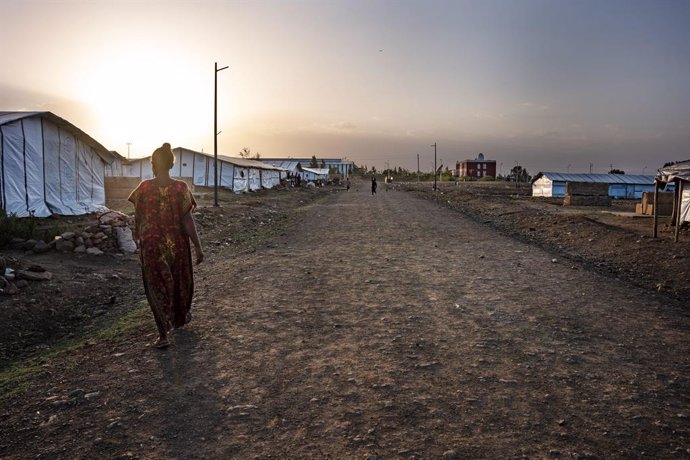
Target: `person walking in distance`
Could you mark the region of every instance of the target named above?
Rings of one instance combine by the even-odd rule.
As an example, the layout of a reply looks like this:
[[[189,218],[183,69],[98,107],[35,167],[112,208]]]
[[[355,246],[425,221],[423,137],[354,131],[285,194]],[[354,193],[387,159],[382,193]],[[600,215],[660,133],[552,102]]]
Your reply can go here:
[[[372,177],[371,189],[372,195],[375,195],[377,190],[377,183],[376,178],[377,177],[373,176]]]
[[[168,335],[171,330],[183,327],[191,320],[191,307],[194,290],[191,246],[189,241],[194,245],[197,265],[205,259],[191,213],[196,207],[196,203],[186,183],[170,178],[170,170],[174,164],[175,158],[169,143],[165,143],[154,151],[151,160],[154,179],[142,181],[127,199],[135,205],[135,218],[134,237],[139,246],[143,280],[146,296],[158,329],[159,337],[152,345],[158,348],[167,348],[170,344]]]

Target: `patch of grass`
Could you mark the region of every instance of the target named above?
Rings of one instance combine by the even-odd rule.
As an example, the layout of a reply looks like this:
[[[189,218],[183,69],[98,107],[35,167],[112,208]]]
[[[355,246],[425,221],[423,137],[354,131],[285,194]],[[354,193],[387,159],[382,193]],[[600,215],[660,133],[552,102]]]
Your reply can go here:
[[[68,230],[68,226],[54,221],[50,219],[42,219],[36,218],[32,213],[30,216],[21,218],[13,214],[7,214],[4,210],[0,209],[0,248],[5,246],[14,238],[44,240],[42,241],[49,242],[57,236]]]
[[[44,364],[50,361],[64,357],[68,353],[91,346],[95,343],[114,341],[119,339],[143,324],[148,316],[148,305],[143,301],[139,306],[127,313],[114,319],[111,323],[87,336],[62,341],[43,353],[24,361],[12,364],[9,368],[0,371],[0,403],[23,394],[31,388],[33,379],[41,373]]]
[[[27,239],[32,238],[36,224],[36,218],[32,215],[26,218],[20,218],[13,214],[7,215],[4,210],[0,209],[0,247],[7,245],[13,237]]]

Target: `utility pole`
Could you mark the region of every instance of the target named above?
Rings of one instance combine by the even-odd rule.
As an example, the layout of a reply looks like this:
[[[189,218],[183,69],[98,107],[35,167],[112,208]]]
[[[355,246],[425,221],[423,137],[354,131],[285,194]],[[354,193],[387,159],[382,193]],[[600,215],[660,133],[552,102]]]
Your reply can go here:
[[[417,154],[417,182],[420,182],[420,175],[419,158],[419,154]]]
[[[218,198],[218,164],[217,141],[218,128],[217,127],[217,74],[218,72],[228,68],[228,66],[223,67],[219,69],[217,62],[215,62],[214,69],[214,206],[219,207]]]
[[[432,144],[431,146],[434,147],[434,183],[433,190],[436,191],[437,189],[437,173],[436,169],[437,165],[437,143]]]
[[[594,164],[591,161],[589,164],[589,173],[592,174]]]

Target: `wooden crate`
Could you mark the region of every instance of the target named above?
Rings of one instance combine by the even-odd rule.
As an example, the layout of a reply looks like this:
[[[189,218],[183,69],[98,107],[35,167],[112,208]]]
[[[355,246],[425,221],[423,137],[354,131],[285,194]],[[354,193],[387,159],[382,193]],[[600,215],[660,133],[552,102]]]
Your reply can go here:
[[[672,213],[674,195],[673,192],[658,192],[657,201],[659,211],[658,215],[665,216],[670,216]],[[639,203],[641,210],[637,213],[641,214],[652,215],[654,214],[654,192],[643,192],[641,203]]]

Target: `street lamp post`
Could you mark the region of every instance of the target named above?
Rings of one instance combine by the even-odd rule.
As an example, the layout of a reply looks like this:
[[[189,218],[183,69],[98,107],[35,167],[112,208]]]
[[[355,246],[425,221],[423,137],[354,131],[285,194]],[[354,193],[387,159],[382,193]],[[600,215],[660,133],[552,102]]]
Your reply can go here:
[[[434,185],[433,190],[436,191],[437,189],[437,169],[436,171],[437,163],[437,143],[432,144],[431,146],[434,147]]]
[[[218,72],[228,68],[228,66],[223,67],[219,69],[217,62],[215,62],[214,69],[214,206],[217,207],[219,206],[218,199],[218,171],[217,136],[218,132],[217,123],[217,74]]]

